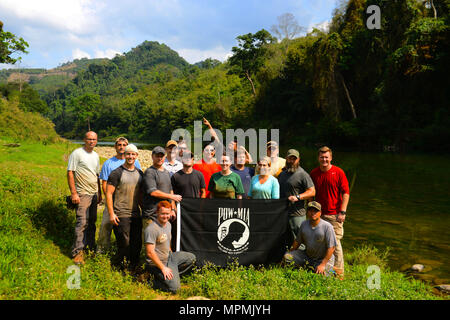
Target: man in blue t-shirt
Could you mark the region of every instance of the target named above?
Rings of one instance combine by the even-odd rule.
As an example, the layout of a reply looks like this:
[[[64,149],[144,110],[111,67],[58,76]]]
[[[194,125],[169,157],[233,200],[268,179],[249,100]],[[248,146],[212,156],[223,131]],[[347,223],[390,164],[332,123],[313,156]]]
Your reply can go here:
[[[240,176],[245,193],[246,194],[242,196],[245,198],[247,197],[250,187],[251,183],[251,180],[255,173],[255,169],[254,168],[246,167],[245,164],[247,160],[246,156],[245,149],[241,148],[239,148],[237,152],[236,163],[235,163],[230,167],[231,171],[236,173]]]
[[[120,137],[116,139],[115,144],[116,155],[103,163],[99,178],[101,179],[103,192],[106,197],[106,188],[108,179],[111,172],[119,167],[125,163],[125,149],[128,144],[128,140],[124,137]],[[110,222],[109,214],[106,205],[104,210],[97,243],[99,252],[102,252],[110,247],[110,239],[113,226]],[[140,170],[142,170],[139,162],[136,158],[135,167]]]

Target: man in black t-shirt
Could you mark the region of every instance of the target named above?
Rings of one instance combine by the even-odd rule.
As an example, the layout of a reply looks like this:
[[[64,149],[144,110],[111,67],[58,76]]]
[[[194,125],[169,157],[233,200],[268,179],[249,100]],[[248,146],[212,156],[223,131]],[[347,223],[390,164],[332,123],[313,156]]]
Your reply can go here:
[[[182,160],[183,165],[183,169],[175,173],[171,178],[172,187],[175,194],[179,194],[183,197],[194,198],[206,198],[206,188],[205,181],[203,175],[200,171],[193,169],[194,159],[193,153],[189,152]]]

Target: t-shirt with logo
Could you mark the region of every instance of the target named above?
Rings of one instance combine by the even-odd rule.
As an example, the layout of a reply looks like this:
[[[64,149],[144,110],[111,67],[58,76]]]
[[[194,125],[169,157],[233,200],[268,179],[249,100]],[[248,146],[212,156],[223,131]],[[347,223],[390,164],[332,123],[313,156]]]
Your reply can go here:
[[[158,257],[165,266],[169,257],[171,238],[171,223],[167,222],[163,227],[158,220],[155,220],[147,226],[144,231],[144,244],[151,244],[155,245],[155,251]],[[152,266],[156,266],[152,259],[146,256],[146,262]]]
[[[221,172],[217,172],[212,175],[209,184],[208,189],[210,192],[214,192],[214,198],[220,198],[235,199],[236,195],[243,194],[244,190],[240,176],[232,171],[229,175],[224,175],[223,176]]]
[[[110,173],[107,183],[114,186],[115,190],[113,194],[113,206],[114,212],[118,218],[125,217],[140,217],[139,201],[141,196],[141,185],[143,176],[143,172],[135,167],[134,170],[129,170],[122,165]]]
[[[315,201],[321,203],[322,215],[336,215],[341,210],[342,198],[342,194],[349,193],[349,184],[346,175],[342,169],[333,165],[328,171],[322,172],[319,166],[311,171],[311,177],[314,183],[316,192]]]
[[[328,222],[322,219],[321,219],[316,227],[311,226],[311,220],[305,220],[301,225],[296,239],[298,243],[305,245],[306,249],[306,253],[309,258],[317,260],[321,260],[325,257],[327,249],[336,246],[336,239],[334,230],[332,225]],[[329,261],[330,264],[334,264],[334,256],[333,254]]]
[[[69,157],[67,170],[74,172],[74,180],[77,193],[80,194],[95,195],[98,191],[98,175],[100,172],[100,162],[98,154],[94,151],[88,152],[83,148],[85,147],[81,147],[76,149],[71,153]]]

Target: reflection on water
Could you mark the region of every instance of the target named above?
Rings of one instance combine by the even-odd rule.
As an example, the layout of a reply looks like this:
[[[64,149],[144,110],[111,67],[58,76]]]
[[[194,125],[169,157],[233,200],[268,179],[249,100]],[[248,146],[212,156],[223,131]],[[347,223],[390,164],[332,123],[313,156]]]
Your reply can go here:
[[[360,153],[334,151],[333,156],[333,163],[345,170],[351,187],[351,196],[344,228],[345,232],[342,242],[345,250],[368,242],[381,249],[390,247],[389,264],[391,269],[399,270],[417,263],[424,264],[429,278],[450,279],[450,237],[449,233],[450,221],[450,169],[447,158],[431,155],[364,154]],[[318,164],[316,151],[306,150],[301,153],[301,164],[308,172]]]

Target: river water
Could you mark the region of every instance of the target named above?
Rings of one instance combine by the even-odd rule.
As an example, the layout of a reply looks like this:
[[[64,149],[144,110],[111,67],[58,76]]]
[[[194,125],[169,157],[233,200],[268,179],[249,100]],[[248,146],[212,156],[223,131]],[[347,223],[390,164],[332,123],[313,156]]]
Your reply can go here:
[[[424,272],[418,277],[426,281],[450,282],[450,170],[448,157],[435,155],[407,155],[383,153],[374,153],[338,152],[334,151],[332,163],[345,170],[351,189],[351,195],[344,230],[343,247],[344,251],[363,244],[372,244],[380,249],[390,248],[389,265],[392,270],[403,270],[419,262],[425,266]],[[301,166],[308,172],[318,165],[316,150],[303,150],[301,154]]]

